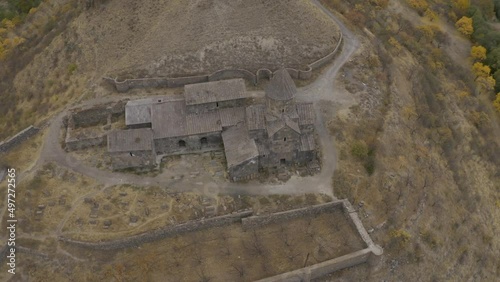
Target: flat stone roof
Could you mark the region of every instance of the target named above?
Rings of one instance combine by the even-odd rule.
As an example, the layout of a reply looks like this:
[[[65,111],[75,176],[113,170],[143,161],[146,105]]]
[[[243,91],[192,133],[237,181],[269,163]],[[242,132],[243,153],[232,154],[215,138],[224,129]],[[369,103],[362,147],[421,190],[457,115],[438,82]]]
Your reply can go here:
[[[153,105],[152,108],[152,127],[155,139],[185,136],[221,131],[222,131],[221,121],[219,111],[214,111],[198,114],[187,114],[184,100],[177,101],[170,101]]]
[[[259,156],[259,152],[256,144],[254,140],[249,137],[248,131],[244,123],[240,123],[237,125],[233,126],[222,132],[222,135],[227,163],[228,168],[238,165],[246,161],[250,160]]]
[[[154,139],[164,138],[171,137],[184,136],[188,135],[187,133],[186,116],[186,106],[184,100],[179,100],[177,101],[171,101],[163,103],[152,105],[152,128],[154,135]]]
[[[220,112],[215,111],[199,114],[194,114],[186,116],[187,131],[187,135],[191,135],[214,132],[222,131],[222,128],[219,113]]]
[[[314,124],[315,118],[315,112],[312,103],[297,103],[296,106],[297,111],[299,119],[299,125],[307,125]]]
[[[224,101],[247,98],[251,95],[246,91],[245,84],[243,79],[228,79],[230,80],[225,80],[185,85],[184,90],[185,93],[186,105],[192,105],[210,103]]]
[[[249,130],[254,130],[265,129],[265,114],[266,110],[264,104],[257,104],[255,105],[251,105],[246,108],[246,121],[248,129]]]
[[[152,98],[148,98],[128,101],[125,107],[125,123],[127,126],[132,125],[148,123],[151,123],[151,109],[153,104],[157,103],[161,103],[166,101],[166,97],[154,97]]]
[[[111,152],[142,151],[148,151],[153,150],[153,131],[149,128],[141,128],[139,129],[134,129],[113,131],[108,134],[108,151]]]
[[[237,107],[233,108],[227,108],[219,109],[221,124],[224,127],[232,126],[245,121],[245,114],[246,110],[245,107]]]

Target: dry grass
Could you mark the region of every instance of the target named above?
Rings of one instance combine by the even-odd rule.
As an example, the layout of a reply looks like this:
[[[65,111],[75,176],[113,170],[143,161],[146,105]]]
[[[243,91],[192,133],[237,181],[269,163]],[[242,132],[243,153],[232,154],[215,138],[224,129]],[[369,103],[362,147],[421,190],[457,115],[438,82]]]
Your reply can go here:
[[[289,221],[282,225],[272,225],[245,232],[236,224],[222,228],[214,228],[203,231],[190,233],[174,238],[170,238],[143,245],[138,249],[110,252],[89,251],[65,246],[66,250],[80,257],[92,256],[94,260],[86,263],[86,268],[76,267],[77,263],[68,262],[67,268],[72,269],[70,277],[86,277],[90,280],[106,280],[123,278],[127,281],[136,281],[142,279],[154,281],[199,281],[209,277],[215,281],[251,281],[313,264],[346,254],[364,247],[362,242],[341,210],[335,212],[325,213],[313,218],[306,217]],[[31,260],[33,265],[29,274],[31,278],[42,277],[49,279],[64,279],[70,273],[46,271],[55,268],[55,263],[26,258],[19,265],[19,271],[23,272]],[[109,264],[110,259],[113,263]]]
[[[39,132],[34,136],[29,139],[9,152],[3,155],[0,154],[3,162],[7,165],[16,169],[18,173],[22,171],[26,171],[35,164],[41,151],[43,139],[44,139],[46,134],[46,130],[44,130]]]

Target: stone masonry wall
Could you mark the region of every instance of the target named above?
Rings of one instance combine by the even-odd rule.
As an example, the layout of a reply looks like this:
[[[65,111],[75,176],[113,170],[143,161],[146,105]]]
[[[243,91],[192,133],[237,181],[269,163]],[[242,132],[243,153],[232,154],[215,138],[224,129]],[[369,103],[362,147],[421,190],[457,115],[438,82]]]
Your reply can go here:
[[[280,212],[266,215],[252,216],[242,219],[242,226],[244,230],[249,230],[260,227],[264,225],[274,224],[305,216],[314,215],[320,214],[325,212],[330,211],[337,209],[342,209],[343,205],[343,201],[334,201],[323,204],[316,205],[298,209],[287,211]]]
[[[104,250],[121,249],[126,248],[135,247],[141,244],[165,238],[179,235],[184,233],[202,230],[214,227],[219,227],[229,225],[253,214],[253,210],[245,210],[237,213],[221,216],[205,219],[192,221],[181,224],[166,227],[149,232],[133,236],[127,238],[110,241],[106,241],[97,243],[74,240],[60,236],[59,240],[70,244],[85,248]]]
[[[268,282],[291,281],[310,281],[321,277],[333,272],[367,262],[372,254],[371,250],[368,248],[355,252],[336,258],[307,267],[288,272],[256,281],[259,282]]]
[[[165,77],[147,78],[129,79],[121,80],[117,78],[103,77],[104,80],[114,85],[118,92],[126,92],[130,89],[137,88],[164,87],[178,87],[190,84],[199,83],[224,79],[242,78],[255,85],[258,84],[261,78],[271,78],[272,74],[272,71],[268,69],[260,69],[253,73],[244,69],[222,69],[214,72],[210,74],[204,75],[180,77]],[[312,78],[312,71],[316,70],[334,59],[338,54],[342,47],[343,41],[343,36],[341,32],[339,35],[339,40],[333,51],[325,56],[310,64],[308,64],[305,70],[300,70],[292,68],[286,68],[292,78],[297,79],[306,80]]]
[[[0,152],[4,153],[9,151],[18,145],[25,141],[39,132],[39,129],[31,125],[10,138],[5,141],[0,142]]]

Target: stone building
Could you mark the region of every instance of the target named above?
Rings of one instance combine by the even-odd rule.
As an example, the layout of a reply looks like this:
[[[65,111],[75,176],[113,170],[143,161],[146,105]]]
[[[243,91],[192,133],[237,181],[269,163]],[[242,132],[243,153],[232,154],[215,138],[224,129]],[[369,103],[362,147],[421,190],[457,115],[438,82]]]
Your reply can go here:
[[[184,89],[184,99],[168,100],[164,97],[143,99],[128,102],[125,108],[126,130],[114,132],[108,136],[108,147],[113,159],[114,168],[119,169],[126,167],[142,167],[151,163],[155,156],[163,156],[219,150],[224,150],[230,178],[234,181],[253,178],[258,175],[259,170],[285,168],[297,165],[304,165],[316,159],[316,147],[314,135],[315,112],[311,103],[297,103],[294,98],[298,90],[286,69],[276,71],[265,91],[265,104],[253,104],[242,79],[234,79],[188,85]]]
[[[112,167],[114,170],[118,170],[130,168],[154,168],[156,165],[156,156],[153,144],[153,131],[149,128],[141,128],[139,129],[135,129],[115,131],[108,134],[108,152],[110,153],[112,162]]]

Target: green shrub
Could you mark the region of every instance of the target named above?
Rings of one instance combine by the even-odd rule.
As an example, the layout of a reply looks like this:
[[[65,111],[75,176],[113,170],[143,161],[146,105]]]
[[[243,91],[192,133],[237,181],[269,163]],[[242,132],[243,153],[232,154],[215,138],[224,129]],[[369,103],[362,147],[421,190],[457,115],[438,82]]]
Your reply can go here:
[[[363,141],[356,141],[352,144],[351,149],[351,154],[355,157],[361,160],[365,159],[368,155],[369,152],[367,144]]]
[[[72,63],[68,65],[68,72],[71,76],[77,69],[77,65],[74,63]]]

